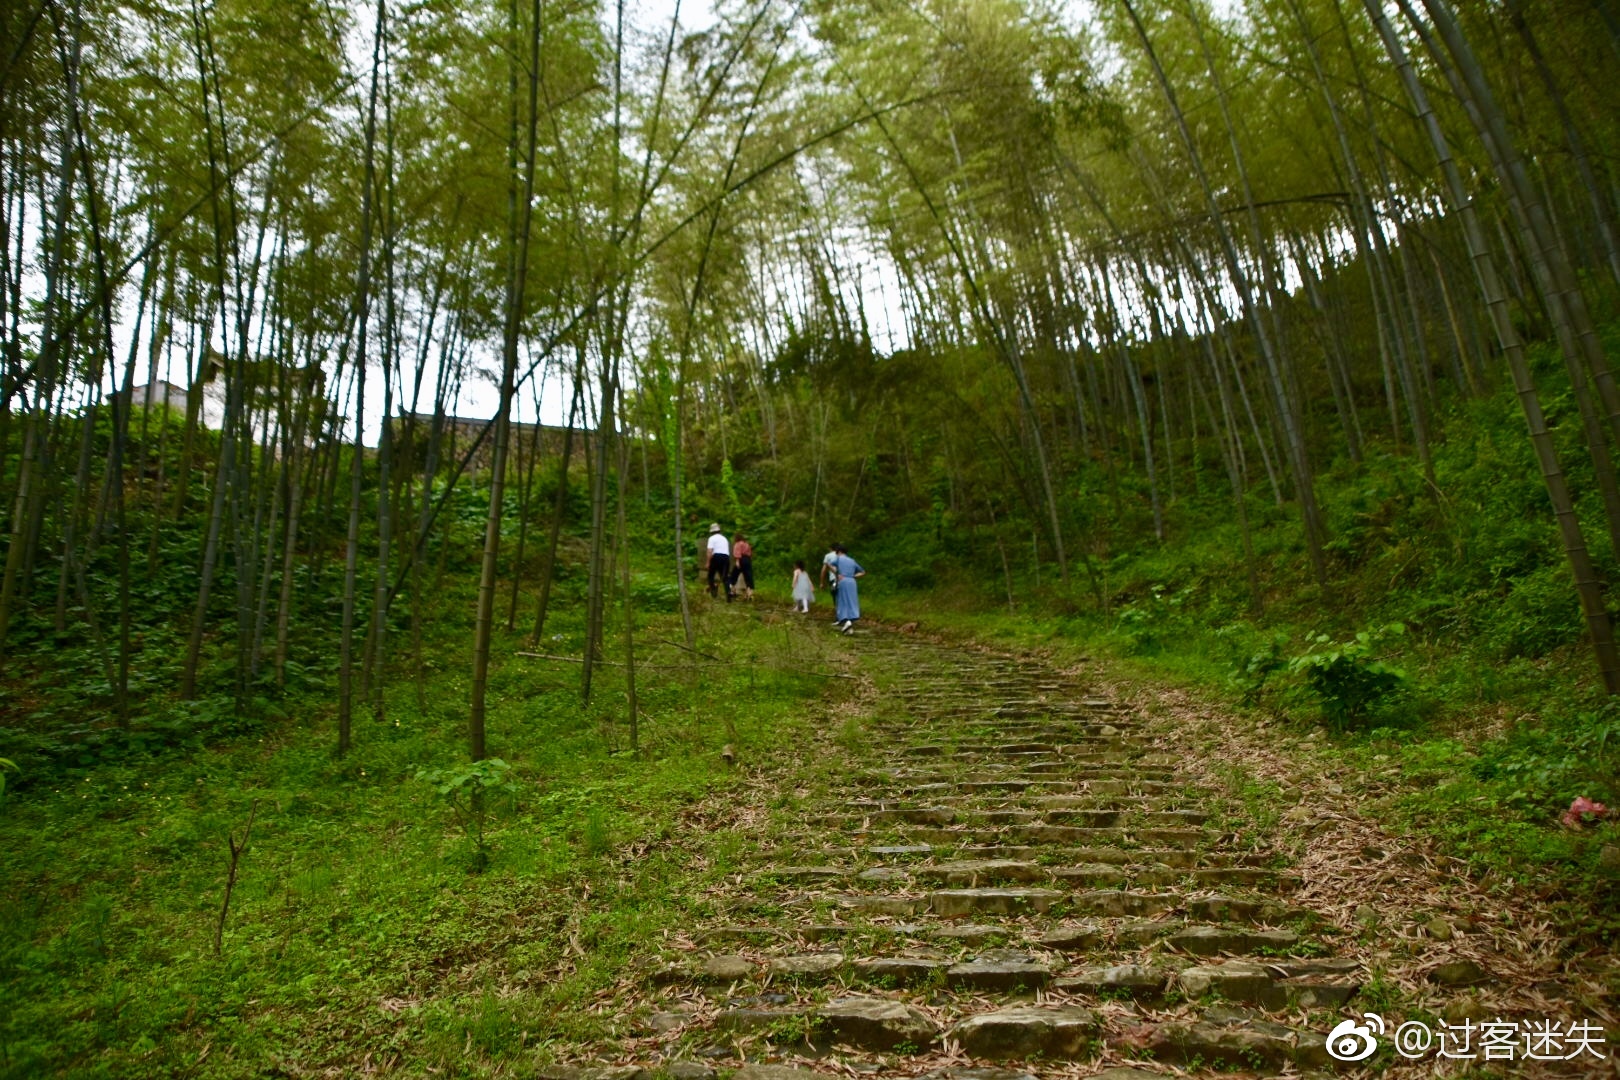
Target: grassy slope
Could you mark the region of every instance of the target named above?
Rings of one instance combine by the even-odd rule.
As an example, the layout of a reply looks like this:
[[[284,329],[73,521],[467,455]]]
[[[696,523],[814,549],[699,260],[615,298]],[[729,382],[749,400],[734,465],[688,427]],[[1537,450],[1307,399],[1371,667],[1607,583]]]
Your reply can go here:
[[[721,764],[719,746],[733,738],[748,761],[792,752],[817,712],[804,705],[847,684],[793,673],[829,664],[823,641],[746,604],[712,610],[700,603],[700,647],[734,663],[702,668],[695,682],[669,669],[643,672],[643,757],[624,752],[619,669],[609,669],[597,707],[579,707],[577,666],[508,658],[492,676],[491,751],[512,763],[519,794],[491,805],[492,863],[473,873],[474,849],[448,808],[414,773],[462,759],[468,676],[464,627],[440,625],[424,704],[407,681],[391,692],[386,721],[358,720],[353,754],[335,761],[332,710],[325,697],[290,703],[293,719],[259,736],[68,774],[8,797],[0,816],[0,1076],[298,1075],[397,1056],[411,1074],[454,1060],[459,1075],[497,1075],[550,1038],[582,1036],[611,1020],[574,1009],[617,978],[624,963],[704,903],[704,886],[727,873],[737,852],[723,832],[701,839],[699,849],[670,846],[671,824],[684,816],[721,814],[740,777]],[[255,800],[259,808],[219,957],[211,947],[228,862],[227,832],[241,829]],[[578,627],[564,614],[554,622],[553,652],[578,651]],[[680,632],[666,613],[654,617],[641,648]],[[645,659],[671,665],[679,654],[665,646]],[[521,646],[513,636],[496,644],[499,657]]]
[[[1113,598],[1109,612],[1100,614],[1082,578],[1063,588],[1046,567],[1038,587],[1030,567],[1014,568],[1014,610],[1009,610],[999,562],[974,575],[947,572],[944,584],[928,592],[882,593],[868,586],[876,614],[1012,645],[1094,657],[1137,681],[1177,684],[1271,724],[1278,740],[1326,739],[1348,770],[1398,787],[1374,808],[1401,827],[1439,839],[1445,850],[1504,882],[1530,882],[1562,906],[1570,932],[1612,944],[1620,934],[1620,823],[1570,832],[1557,820],[1577,795],[1620,806],[1620,708],[1601,693],[1546,504],[1511,402],[1498,398],[1456,410],[1435,457],[1440,498],[1432,497],[1410,459],[1381,454],[1359,469],[1344,463],[1321,476],[1321,499],[1333,524],[1333,584],[1326,592],[1304,577],[1301,530],[1290,509],[1250,499],[1255,548],[1267,594],[1263,612],[1250,608],[1236,518],[1211,479],[1172,509],[1167,543],[1129,547],[1094,561]],[[1405,672],[1403,689],[1348,725],[1334,725],[1288,660],[1398,622],[1406,630],[1375,641],[1371,657]],[[878,582],[886,561],[904,562],[911,548],[892,539],[866,563]],[[1587,506],[1588,525],[1602,519]]]

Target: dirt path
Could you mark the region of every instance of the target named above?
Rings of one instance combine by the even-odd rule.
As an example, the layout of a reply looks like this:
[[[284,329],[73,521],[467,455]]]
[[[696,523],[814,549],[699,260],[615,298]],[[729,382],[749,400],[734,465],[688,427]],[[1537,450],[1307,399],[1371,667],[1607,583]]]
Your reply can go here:
[[[1545,925],[1493,903],[1446,864],[1360,820],[1323,776],[1299,777],[1257,737],[1230,730],[1174,693],[1144,698],[1032,659],[878,631],[857,642],[869,693],[793,773],[758,776],[757,801],[739,811],[739,841],[758,842],[759,866],[716,892],[712,920],[693,928],[602,1004],[625,1018],[632,1034],[611,1046],[573,1048],[582,1064],[541,1070],[552,1080],[631,1080],[654,1073],[696,1080],[738,1069],[738,1080],[813,1080],[804,1073],[990,1080],[1066,1076],[1137,1080],[1150,1076],[1315,1073],[1323,1075],[1618,1075],[1601,1029],[1616,1030],[1589,978],[1560,958]],[[1360,1024],[1378,1047],[1357,1065],[1330,1056],[1328,1032]],[[1352,1054],[1367,1041],[1347,1030],[1335,1044]]]

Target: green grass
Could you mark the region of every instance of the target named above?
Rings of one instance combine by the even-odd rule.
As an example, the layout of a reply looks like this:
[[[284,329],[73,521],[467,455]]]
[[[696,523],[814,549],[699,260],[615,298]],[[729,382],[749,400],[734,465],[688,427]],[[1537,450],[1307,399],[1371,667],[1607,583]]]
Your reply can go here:
[[[704,887],[735,871],[744,847],[724,826],[749,770],[792,757],[818,717],[812,701],[847,684],[794,673],[826,662],[819,639],[765,621],[761,610],[699,606],[702,648],[733,663],[685,673],[645,670],[641,685],[643,754],[628,753],[618,669],[608,669],[593,707],[580,707],[577,667],[509,657],[491,674],[490,752],[510,762],[515,794],[487,800],[489,863],[481,872],[473,839],[417,771],[465,760],[466,663],[453,628],[431,646],[438,671],[422,704],[404,677],[389,694],[385,723],[357,717],[353,752],[337,761],[332,708],[313,695],[288,702],[290,719],[255,735],[84,770],[61,770],[0,802],[0,1077],[236,1076],[355,1070],[364,1060],[397,1061],[410,1076],[453,1065],[456,1075],[502,1075],[554,1042],[622,1036],[624,1021],[585,1010],[593,995],[652,958],[664,933],[711,914]],[[213,950],[233,828],[239,838],[252,807],[258,807],[217,957]],[[744,764],[730,771],[718,751],[734,738]],[[649,637],[677,637],[678,628],[655,624]],[[497,642],[496,654],[511,657],[517,638]]]

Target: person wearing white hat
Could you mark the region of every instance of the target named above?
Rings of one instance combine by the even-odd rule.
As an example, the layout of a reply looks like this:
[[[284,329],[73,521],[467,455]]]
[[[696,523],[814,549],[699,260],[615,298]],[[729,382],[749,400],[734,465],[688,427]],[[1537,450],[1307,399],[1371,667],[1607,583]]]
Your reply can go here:
[[[717,582],[725,588],[726,599],[729,604],[733,598],[729,573],[731,548],[728,539],[723,533],[719,523],[711,523],[709,530],[709,535],[707,543],[708,559],[708,570],[707,589],[712,598],[718,595]]]

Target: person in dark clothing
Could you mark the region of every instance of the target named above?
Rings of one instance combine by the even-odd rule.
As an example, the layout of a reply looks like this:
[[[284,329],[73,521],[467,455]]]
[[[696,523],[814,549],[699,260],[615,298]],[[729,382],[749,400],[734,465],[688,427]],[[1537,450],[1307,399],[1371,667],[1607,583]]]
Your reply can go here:
[[[712,598],[718,595],[717,584],[724,587],[727,603],[731,602],[733,598],[730,573],[730,560],[731,548],[728,540],[722,532],[719,523],[713,523],[710,527],[707,544],[708,564],[707,590]]]

